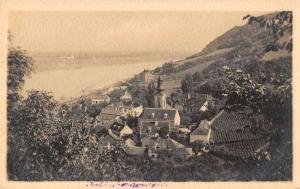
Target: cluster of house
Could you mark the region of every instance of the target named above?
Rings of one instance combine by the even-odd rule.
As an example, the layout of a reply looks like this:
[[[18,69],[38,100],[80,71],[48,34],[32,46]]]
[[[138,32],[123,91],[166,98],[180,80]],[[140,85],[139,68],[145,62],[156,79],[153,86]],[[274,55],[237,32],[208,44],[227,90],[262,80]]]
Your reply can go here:
[[[200,94],[188,97],[183,104],[182,109],[174,104],[168,104],[165,96],[161,78],[158,76],[154,101],[154,107],[142,107],[142,105],[132,105],[132,97],[126,89],[118,102],[107,105],[96,118],[94,125],[96,133],[106,134],[100,141],[101,145],[109,149],[114,145],[117,140],[123,139],[125,143],[124,151],[130,155],[147,155],[153,160],[160,160],[187,159],[194,155],[196,155],[192,148],[193,144],[199,143],[203,146],[202,151],[231,156],[246,158],[266,150],[269,145],[269,138],[262,134],[253,132],[252,123],[246,113],[240,112],[229,112],[225,110],[220,111],[212,120],[203,120],[199,123],[188,126],[184,126],[180,124],[180,116],[179,111],[183,110],[189,112],[206,111],[209,106],[213,106],[217,100],[206,94]],[[129,115],[137,119],[137,125],[128,125],[128,119]],[[99,102],[95,100],[95,105]],[[109,99],[105,97],[102,99]]]
[[[204,112],[210,109],[212,109],[218,106],[218,99],[215,98],[208,94],[196,93],[192,91],[191,91],[186,94],[182,95],[178,97],[169,97],[167,100],[167,104],[176,109],[180,111],[191,113],[202,112]]]

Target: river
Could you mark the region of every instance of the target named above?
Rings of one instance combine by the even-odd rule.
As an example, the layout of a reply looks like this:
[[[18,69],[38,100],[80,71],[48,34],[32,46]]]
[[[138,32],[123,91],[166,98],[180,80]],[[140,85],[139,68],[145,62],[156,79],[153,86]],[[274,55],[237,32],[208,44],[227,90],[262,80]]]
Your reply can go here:
[[[82,62],[74,64],[74,61],[79,61],[72,59],[64,59],[63,62],[57,58],[52,57],[47,59],[34,58],[35,65],[38,65],[38,70],[29,77],[25,79],[25,84],[22,93],[25,97],[28,90],[43,90],[51,92],[55,99],[60,100],[69,100],[98,89],[112,85],[117,82],[131,77],[145,69],[152,69],[162,65],[167,60],[146,60],[140,62],[136,61],[131,61],[128,59],[119,62],[113,61],[109,62],[109,60],[102,64],[100,60],[96,60],[100,63],[87,64],[83,64],[84,60],[79,60]],[[45,68],[45,61],[48,65],[46,70]],[[56,63],[55,65],[50,63],[51,61]],[[43,63],[39,62],[43,60]]]

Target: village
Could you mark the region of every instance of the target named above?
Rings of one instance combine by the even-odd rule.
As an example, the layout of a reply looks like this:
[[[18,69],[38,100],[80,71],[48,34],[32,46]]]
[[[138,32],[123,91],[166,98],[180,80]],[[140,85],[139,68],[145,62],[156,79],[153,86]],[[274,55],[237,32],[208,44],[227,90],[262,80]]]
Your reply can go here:
[[[227,110],[223,99],[218,99],[213,97],[209,94],[197,93],[190,90],[187,94],[183,94],[179,97],[173,98],[165,95],[164,90],[164,82],[160,75],[153,75],[151,71],[145,70],[140,75],[137,85],[147,86],[151,82],[155,82],[155,91],[152,97],[153,102],[150,107],[144,106],[140,103],[134,102],[134,97],[129,91],[127,86],[116,87],[120,94],[118,98],[113,98],[109,96],[113,93],[105,94],[91,95],[77,105],[86,112],[88,108],[101,106],[101,111],[94,116],[89,123],[94,135],[96,139],[103,148],[109,151],[113,149],[117,141],[124,141],[123,149],[127,155],[136,156],[145,156],[154,161],[184,161],[194,156],[200,156],[206,153],[210,153],[224,158],[245,159],[250,159],[255,160],[266,159],[270,160],[271,156],[268,150],[271,138],[268,134],[262,132],[257,129],[261,124],[267,125],[262,116],[250,114],[250,110],[236,111],[231,111]],[[191,114],[201,114],[210,112],[211,117],[191,123],[185,123],[182,117]]]

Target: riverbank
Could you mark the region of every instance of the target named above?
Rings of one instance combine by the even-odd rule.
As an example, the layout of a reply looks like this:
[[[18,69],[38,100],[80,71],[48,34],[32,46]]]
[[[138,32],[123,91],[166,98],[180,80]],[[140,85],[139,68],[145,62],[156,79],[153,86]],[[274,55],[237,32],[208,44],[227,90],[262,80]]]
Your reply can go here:
[[[136,63],[127,63],[102,64],[94,66],[62,68],[58,69],[50,70],[34,73],[31,77],[26,79],[24,87],[22,92],[26,97],[26,91],[31,90],[43,90],[51,92],[55,99],[61,101],[71,100],[78,97],[86,95],[94,91],[106,88],[115,84],[119,81],[128,79],[139,73],[145,69],[153,69],[163,64],[166,60],[159,60],[155,61],[148,61]]]

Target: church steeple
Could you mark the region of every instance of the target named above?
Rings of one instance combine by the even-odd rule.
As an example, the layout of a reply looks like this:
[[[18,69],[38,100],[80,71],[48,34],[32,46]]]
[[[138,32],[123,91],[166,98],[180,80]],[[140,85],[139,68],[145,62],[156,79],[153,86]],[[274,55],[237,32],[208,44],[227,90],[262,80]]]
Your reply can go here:
[[[163,81],[160,76],[159,76],[157,80],[156,92],[154,96],[154,107],[157,108],[161,108],[165,109],[166,107],[166,97],[163,93],[164,89],[163,90],[162,83]]]

